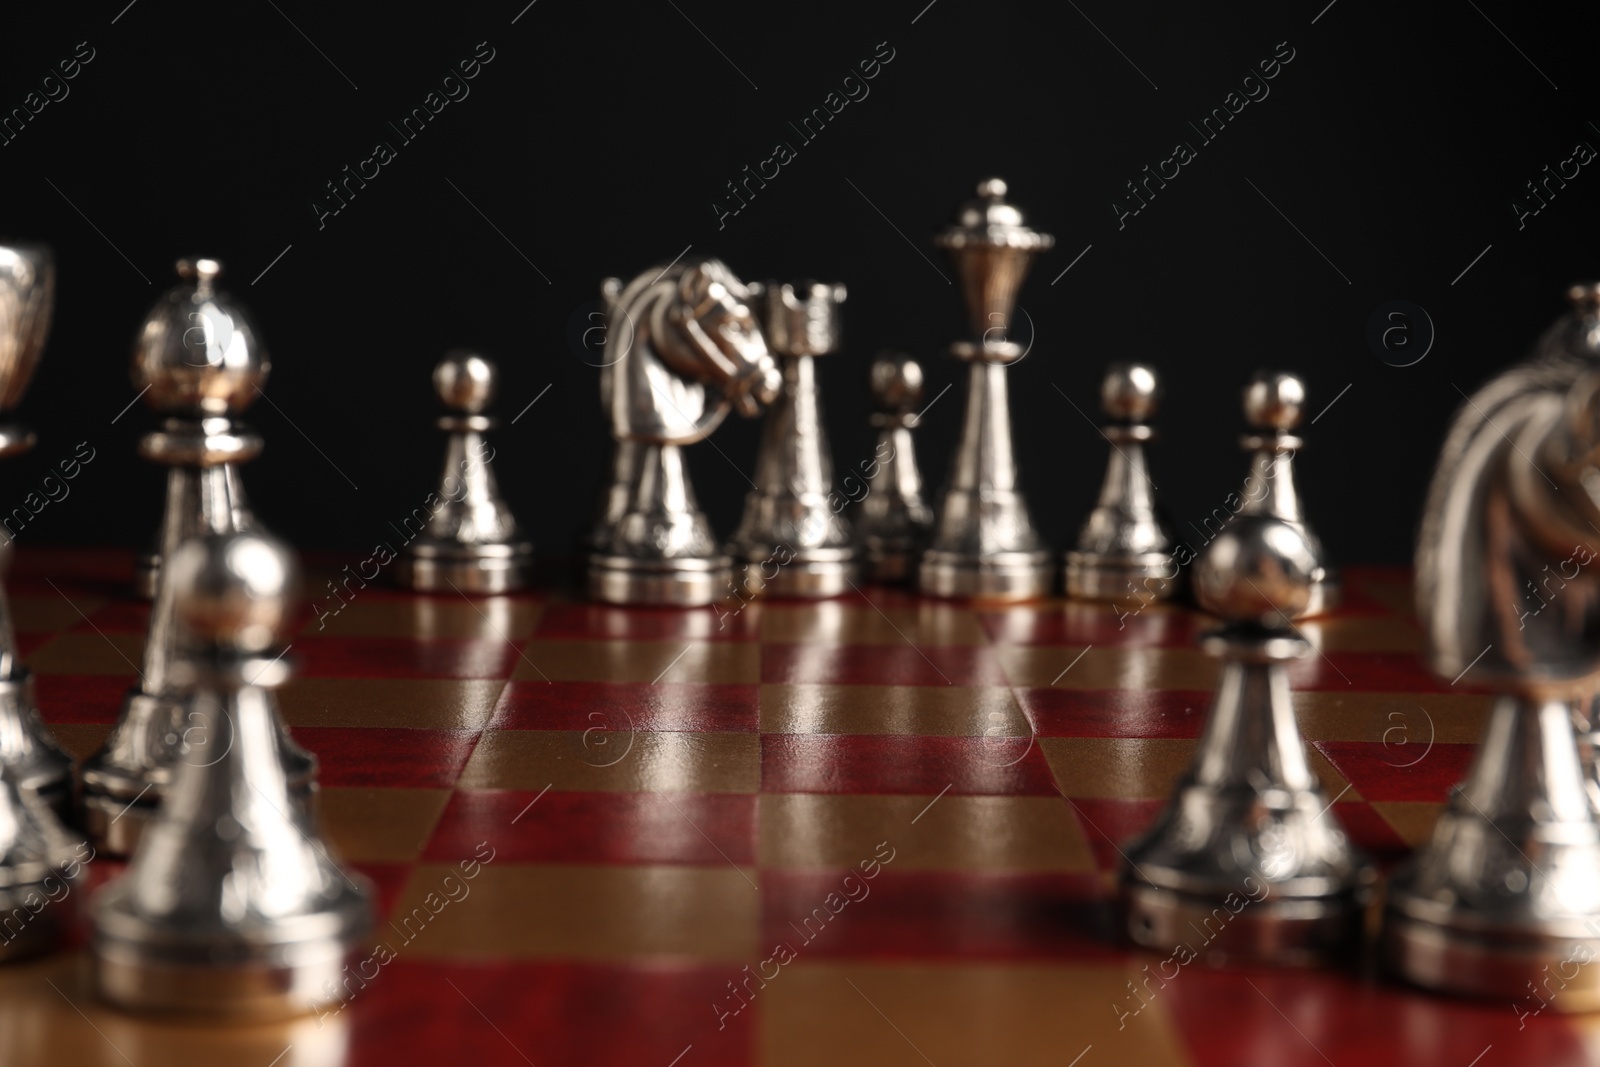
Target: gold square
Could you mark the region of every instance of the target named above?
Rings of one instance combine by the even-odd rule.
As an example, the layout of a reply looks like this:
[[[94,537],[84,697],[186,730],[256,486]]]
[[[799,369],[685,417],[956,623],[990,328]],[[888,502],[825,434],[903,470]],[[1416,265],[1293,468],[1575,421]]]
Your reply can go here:
[[[1192,761],[1197,742],[1192,739],[1149,738],[1074,738],[1050,737],[1038,739],[1060,789],[1067,797],[1123,799],[1165,798],[1170,795],[1176,782]],[[1330,797],[1353,802],[1362,798],[1314,746],[1306,745],[1306,759]]]
[[[144,641],[144,634],[120,632],[107,634],[92,631],[60,633],[27,656],[28,665],[36,674],[78,674],[138,676],[141,672]]]
[[[1060,797],[832,795],[818,794],[763,794],[760,800],[759,858],[763,868],[851,868],[872,857],[877,844],[888,840],[896,850],[895,870],[1095,871],[1094,860],[1077,821]]]
[[[279,691],[280,709],[289,726],[476,730],[490,722],[504,682],[490,679],[299,678],[294,678]]]
[[[1430,743],[1476,743],[1480,738],[1493,699],[1488,695],[1453,693],[1348,692],[1338,691],[1298,691],[1292,696],[1302,735],[1308,740],[1372,742],[1392,752],[1391,763],[1400,764],[1410,759],[1408,752],[1420,756]]]
[[[746,642],[637,641],[617,640],[529,640],[512,676],[517,680],[620,682],[729,683],[756,684],[760,679],[760,657],[758,644]]]
[[[1415,625],[1403,618],[1392,616],[1336,616],[1324,619],[1306,619],[1297,624],[1302,635],[1324,653],[1345,652],[1417,652],[1421,646],[1421,636]]]
[[[86,595],[76,596],[70,600],[65,596],[52,593],[48,595],[17,595],[9,598],[16,631],[26,633],[46,633],[63,631],[88,618],[108,602],[103,598]]]
[[[321,830],[338,856],[346,861],[377,863],[410,863],[420,855],[449,799],[451,791],[439,789],[376,788],[321,788],[318,798],[318,812]]]
[[[107,724],[53,724],[48,727],[56,741],[77,761],[81,763],[99,751],[112,727]]]
[[[510,730],[485,733],[462,772],[458,789],[490,789],[639,792],[756,793],[760,784],[761,754],[759,735],[751,733],[638,732],[631,735],[614,731],[536,731]]]
[[[726,961],[736,967],[756,958],[761,900],[751,872],[728,866],[519,865],[495,860],[481,865],[475,878],[467,881],[458,865],[421,865],[414,869],[389,921],[374,931],[401,959],[532,958],[630,960],[651,956]]]
[[[1161,689],[1208,690],[1214,687],[1218,674],[1218,661],[1195,649],[1136,647],[1079,647],[999,645],[995,651],[1013,685],[1073,689]]]
[[[786,734],[889,734],[939,736],[984,736],[998,739],[1030,737],[1032,730],[1011,689],[999,687],[830,685],[826,684],[770,684],[759,687],[760,732]]]
[[[975,614],[963,606],[927,601],[908,606],[878,606],[854,601],[827,600],[808,603],[764,603],[760,615],[760,640],[769,643],[798,643],[836,645],[981,645],[989,643]]]
[[[1370,804],[1406,844],[1414,848],[1422,846],[1430,840],[1437,816],[1444,807],[1443,803],[1427,802],[1413,802],[1375,801]]]

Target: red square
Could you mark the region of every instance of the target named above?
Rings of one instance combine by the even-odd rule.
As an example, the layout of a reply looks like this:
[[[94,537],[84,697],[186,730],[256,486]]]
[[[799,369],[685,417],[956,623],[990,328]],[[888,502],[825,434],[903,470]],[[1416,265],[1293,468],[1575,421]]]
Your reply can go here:
[[[804,644],[768,644],[761,647],[761,681],[771,684],[899,685],[904,686],[946,685],[969,686],[1004,686],[1009,683],[992,648],[971,646],[900,645],[896,646]]]
[[[296,673],[304,677],[508,678],[520,652],[512,643],[498,639],[431,638],[426,640],[386,637],[315,636],[296,639],[291,654],[295,659]]]
[[[558,730],[587,730],[598,726],[606,729],[657,732],[753,732],[759,728],[758,687],[754,685],[695,683],[625,683],[510,681],[501,693],[489,729]]]
[[[112,724],[116,722],[124,699],[130,688],[130,678],[114,675],[49,674],[35,676],[35,697],[43,719],[48,723],[95,724]],[[137,677],[131,681],[137,685]]]
[[[1041,687],[1020,687],[1014,691],[1035,732],[1040,736],[1075,737],[1197,738],[1205,722],[1212,695],[1204,691],[1172,690],[1076,690]]]
[[[594,604],[552,604],[547,607],[538,622],[533,636],[538,639],[733,641],[754,641],[758,634],[759,610],[750,606],[740,610],[737,602],[690,609],[619,607]]]
[[[1169,607],[1141,611],[1138,600],[1131,596],[1108,604],[1070,602],[1046,606],[1020,606],[1007,609],[979,612],[978,619],[990,637],[997,643],[1026,645],[1128,647],[1192,647],[1200,631],[1206,628],[1206,620],[1193,613]]]
[[[1419,758],[1410,751],[1417,746],[1407,745],[1403,752],[1378,743],[1354,741],[1313,741],[1315,745],[1366,801],[1409,801],[1442,802],[1447,798],[1450,788],[1464,778],[1478,746],[1474,744],[1434,744]]]
[[[295,741],[316,755],[320,762],[319,782],[325,786],[415,788],[449,788],[456,782],[479,736],[476,731],[327,727],[296,727],[292,732]]]
[[[762,735],[762,791],[767,793],[892,794],[939,794],[946,790],[958,795],[1057,795],[1053,776],[1038,746],[1033,746],[1018,760],[1008,745],[1002,753],[986,738],[900,735],[767,735]]]

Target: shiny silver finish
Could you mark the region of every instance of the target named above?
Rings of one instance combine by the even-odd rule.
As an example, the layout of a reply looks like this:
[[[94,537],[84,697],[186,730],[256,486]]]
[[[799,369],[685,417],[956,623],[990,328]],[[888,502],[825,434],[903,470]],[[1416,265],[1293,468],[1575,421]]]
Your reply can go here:
[[[1202,648],[1225,661],[1211,711],[1193,760],[1164,812],[1140,839],[1126,847],[1120,885],[1127,934],[1136,944],[1166,953],[1181,943],[1211,962],[1248,961],[1304,966],[1352,952],[1359,946],[1363,915],[1376,877],[1372,866],[1349,842],[1307,758],[1296,724],[1286,664],[1312,651],[1287,621],[1309,601],[1317,562],[1313,547],[1298,526],[1268,516],[1241,516],[1229,523],[1195,563],[1194,590],[1202,608],[1224,619],[1225,628],[1204,638]]]
[[[870,368],[869,381],[874,410],[871,420],[878,432],[876,447],[869,465],[866,495],[861,499],[855,524],[867,578],[878,583],[909,581],[921,550],[931,534],[934,514],[922,498],[922,481],[911,431],[918,423],[924,392],[923,370],[916,361],[900,353],[881,353]]]
[[[0,963],[31,957],[56,948],[72,927],[75,909],[69,897],[83,865],[92,860],[93,854],[85,841],[74,832],[67,829],[42,796],[22,784],[8,771],[0,771]]]
[[[187,280],[163,296],[146,321],[133,354],[133,380],[167,415],[159,429],[141,440],[140,455],[169,468],[162,528],[162,556],[169,555],[180,543],[207,533],[224,534],[254,529],[255,522],[241,494],[236,465],[254,458],[264,446],[260,436],[233,418],[265,380],[269,361],[243,311],[212,287],[220,267],[211,259],[179,263],[179,273]],[[174,633],[173,600],[157,573],[157,595],[152,606],[139,683],[127,693],[118,720],[100,751],[83,764],[84,826],[99,852],[127,856],[161,801],[191,716],[170,675]],[[303,804],[311,804],[316,761],[284,736],[282,746],[290,779]]]
[[[1181,586],[1181,572],[1175,557],[1174,542],[1155,502],[1155,486],[1149,475],[1144,446],[1157,437],[1149,422],[1157,412],[1161,389],[1157,371],[1146,365],[1132,363],[1111,365],[1102,381],[1101,406],[1111,421],[1100,429],[1110,446],[1107,469],[1097,504],[1083,525],[1075,548],[1064,555],[1065,590],[1068,596],[1106,600],[1132,597],[1142,602],[1173,597]]]
[[[1241,497],[1239,515],[1269,515],[1300,526],[1318,559],[1309,600],[1295,617],[1317,616],[1331,610],[1338,604],[1340,587],[1336,571],[1327,561],[1319,541],[1306,522],[1304,506],[1296,484],[1293,459],[1305,442],[1294,433],[1303,419],[1306,393],[1303,381],[1293,374],[1258,370],[1243,389],[1243,414],[1252,431],[1240,437],[1241,447],[1251,455],[1251,465]]]
[[[840,306],[847,297],[844,285],[770,282],[750,285],[769,348],[778,359],[783,387],[765,413],[754,475],[756,487],[746,497],[742,519],[726,550],[735,562],[735,586],[741,597],[762,593],[790,597],[829,597],[847,592],[857,573],[855,540],[848,520],[841,513],[848,498],[833,491],[833,469],[815,362],[816,357],[833,354],[840,347]]]
[[[293,795],[281,761],[282,732],[272,692],[289,674],[281,654],[273,654],[289,618],[294,559],[279,543],[253,534],[213,534],[186,542],[170,553],[161,587],[177,627],[177,654],[170,666],[175,685],[190,694],[192,718],[164,805],[143,836],[127,873],[94,899],[91,918],[95,989],[102,998],[127,1009],[249,1018],[309,1012],[334,999],[346,955],[372,927],[371,889],[339,868]]]
[[[1054,573],[1051,558],[1035,530],[1019,485],[1011,435],[1005,367],[1025,356],[1027,349],[1007,338],[1016,296],[1034,255],[1053,246],[1053,237],[1028,228],[1019,210],[1005,201],[1006,183],[994,177],[978,184],[978,197],[961,208],[955,225],[938,235],[937,243],[951,253],[965,295],[975,340],[955,343],[950,352],[969,364],[968,394],[961,437],[946,488],[941,495],[935,532],[919,563],[918,584],[922,592],[934,596],[1017,601],[1048,594]]]
[[[495,365],[481,356],[465,350],[454,350],[436,367],[432,381],[441,401],[451,413],[439,419],[438,426],[448,434],[443,475],[436,508],[426,530],[406,546],[395,566],[397,583],[422,592],[500,593],[523,587],[532,559],[532,545],[524,540],[514,518],[501,497],[491,463],[494,453],[483,435],[494,426],[494,420],[483,414],[493,397],[496,377]]]
[[[613,479],[603,501],[589,562],[589,591],[594,599],[618,604],[705,605],[729,593],[733,562],[721,549],[695,499],[680,447],[707,438],[732,409],[751,417],[778,396],[783,378],[767,347],[746,286],[716,259],[688,259],[640,274],[626,286],[612,278],[601,285],[607,305],[606,363],[601,371],[601,396],[616,444]]]
[[[1573,309],[1540,338],[1530,358],[1489,382],[1460,409],[1445,441],[1424,510],[1416,558],[1418,610],[1428,664],[1443,679],[1500,693],[1467,779],[1454,789],[1429,841],[1392,879],[1385,919],[1385,956],[1402,977],[1429,988],[1522,1002],[1554,971],[1566,982],[1545,1005],[1558,1012],[1600,1009],[1600,968],[1585,966],[1566,979],[1574,955],[1600,958],[1600,830],[1583,753],[1593,735],[1574,730],[1573,707],[1590,703],[1600,659],[1600,539],[1593,525],[1600,516],[1600,420],[1600,286],[1579,286],[1572,291]]]

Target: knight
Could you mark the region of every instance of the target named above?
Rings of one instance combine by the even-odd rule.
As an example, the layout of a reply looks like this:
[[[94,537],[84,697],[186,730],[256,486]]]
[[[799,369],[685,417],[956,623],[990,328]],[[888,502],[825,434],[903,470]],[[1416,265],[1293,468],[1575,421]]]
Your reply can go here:
[[[752,418],[779,395],[783,377],[765,342],[749,288],[718,259],[693,257],[642,273],[625,285],[614,277],[601,283],[606,310],[605,360],[601,373],[601,397],[615,443],[612,476],[591,538],[588,583],[592,598],[612,604],[702,606],[728,595],[734,568],[698,505],[681,449],[711,435],[731,410]]]

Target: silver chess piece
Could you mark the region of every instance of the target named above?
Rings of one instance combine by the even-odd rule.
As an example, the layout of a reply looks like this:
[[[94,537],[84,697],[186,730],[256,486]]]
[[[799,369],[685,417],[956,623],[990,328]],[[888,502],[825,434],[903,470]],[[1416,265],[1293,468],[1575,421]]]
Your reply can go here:
[[[934,514],[922,498],[922,481],[911,431],[917,426],[924,393],[924,377],[920,365],[907,355],[885,352],[877,357],[870,368],[869,383],[874,409],[871,420],[878,433],[865,496],[859,503],[860,512],[855,523],[868,579],[877,582],[904,582],[912,578],[919,554],[930,536]]]
[[[1202,648],[1223,660],[1222,672],[1196,753],[1164,812],[1141,838],[1127,847],[1120,882],[1127,934],[1138,945],[1165,952],[1186,944],[1191,955],[1216,963],[1242,961],[1306,966],[1349,953],[1357,946],[1376,874],[1348,839],[1308,761],[1295,717],[1286,664],[1312,650],[1288,621],[1310,598],[1317,559],[1301,527],[1267,516],[1238,516],[1207,546],[1195,563],[1194,590],[1201,607],[1224,620],[1224,628],[1203,638]]]
[[[231,533],[255,529],[255,522],[241,496],[236,465],[255,458],[263,448],[261,436],[235,419],[259,391],[270,363],[244,310],[213,286],[222,266],[212,259],[180,261],[178,271],[184,281],[161,298],[144,323],[133,354],[133,379],[155,409],[165,415],[161,428],[141,440],[140,455],[169,468],[162,529],[163,558],[185,540],[207,533]],[[186,698],[175,688],[171,674],[175,621],[173,599],[158,571],[157,594],[151,609],[139,681],[126,695],[117,722],[100,750],[82,768],[84,825],[96,849],[114,855],[128,855],[161,801],[187,726]],[[285,765],[298,796],[311,803],[316,761],[283,735]]]
[[[1485,385],[1459,410],[1446,438],[1426,502],[1416,555],[1417,606],[1428,665],[1440,678],[1496,692],[1485,733],[1465,781],[1453,788],[1429,840],[1391,880],[1384,925],[1384,955],[1396,972],[1417,985],[1458,994],[1509,999],[1518,1015],[1600,1009],[1600,916],[1600,827],[1590,790],[1573,712],[1591,701],[1600,664],[1600,508],[1592,487],[1600,477],[1600,289],[1600,284],[1573,287],[1572,310],[1542,335],[1531,356]]]
[[[1133,595],[1141,601],[1172,598],[1181,586],[1174,541],[1159,511],[1144,449],[1157,435],[1149,423],[1157,411],[1162,389],[1155,369],[1138,363],[1114,364],[1106,370],[1101,389],[1102,408],[1111,421],[1100,429],[1110,446],[1108,464],[1098,501],[1081,529],[1075,549],[1064,554],[1065,589],[1068,596],[1104,600]]]
[[[69,899],[83,867],[93,859],[93,852],[82,838],[64,826],[57,814],[35,790],[23,784],[9,767],[0,771],[0,963],[36,956],[58,947],[73,926],[76,915],[74,902]]]
[[[1250,470],[1244,486],[1237,514],[1270,515],[1300,526],[1318,560],[1311,595],[1297,618],[1324,614],[1338,605],[1340,587],[1336,570],[1328,563],[1321,544],[1306,522],[1304,505],[1296,484],[1294,459],[1305,443],[1296,433],[1303,419],[1306,391],[1303,379],[1290,373],[1258,370],[1243,389],[1243,410],[1250,431],[1240,437],[1241,447],[1250,454]]]
[[[953,344],[951,354],[969,364],[968,396],[961,436],[947,485],[941,494],[933,539],[921,558],[917,577],[921,591],[932,596],[1020,601],[1048,594],[1054,576],[1051,556],[1036,532],[1020,489],[1011,435],[1006,368],[1023,357],[1028,349],[1007,338],[1016,297],[1034,255],[1053,247],[1054,237],[1028,228],[1020,211],[1005,200],[1007,185],[997,177],[979,183],[977,198],[962,206],[955,224],[940,234],[935,241],[950,253],[960,277],[975,340]]]
[[[626,285],[608,278],[601,287],[607,305],[605,359],[601,374],[601,397],[616,444],[611,485],[605,493],[589,559],[588,581],[591,597],[606,603],[704,606],[725,595],[732,578],[732,560],[720,547],[697,503],[681,448],[710,436],[732,409],[752,417],[779,395],[783,378],[769,352],[747,288],[720,260],[694,258],[642,273]]]
[[[280,758],[281,731],[272,690],[290,675],[279,645],[290,620],[296,563],[285,546],[257,534],[212,534],[188,541],[167,554],[161,595],[170,598],[178,628],[174,683],[192,694],[190,735],[158,817],[145,832],[127,872],[93,900],[91,917],[95,988],[102,998],[125,1009],[249,1018],[311,1012],[334,997],[347,954],[372,927],[371,888],[339,869],[306,813],[295,801]]]
[[[483,414],[493,397],[497,373],[493,363],[472,351],[453,350],[434,368],[433,383],[440,399],[450,413],[439,418],[438,426],[448,434],[439,506],[425,531],[405,547],[397,563],[396,580],[403,586],[422,592],[502,593],[524,586],[533,552],[500,494],[491,463],[494,453],[483,435],[495,425],[495,420]]]
[[[770,282],[750,285],[769,349],[777,357],[783,386],[765,413],[754,478],[757,488],[747,494],[742,519],[727,548],[736,565],[734,593],[744,597],[757,593],[790,597],[828,597],[846,593],[857,573],[856,552],[850,521],[841,514],[848,499],[833,490],[833,471],[815,359],[838,351],[841,336],[839,307],[847,297],[844,285]]]
[[[9,772],[22,789],[38,793],[58,814],[65,815],[70,807],[72,786],[72,759],[58,746],[42,722],[34,700],[32,675],[19,658],[9,602],[0,584],[0,770]],[[0,246],[0,418],[19,404],[41,358],[51,322],[55,276],[53,256],[46,246]],[[0,458],[23,454],[34,446],[35,436],[28,427],[0,421]],[[0,536],[0,583],[11,560],[12,539],[9,530]]]

